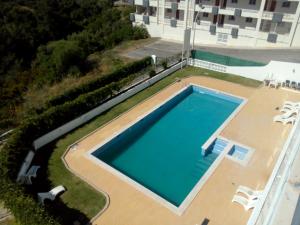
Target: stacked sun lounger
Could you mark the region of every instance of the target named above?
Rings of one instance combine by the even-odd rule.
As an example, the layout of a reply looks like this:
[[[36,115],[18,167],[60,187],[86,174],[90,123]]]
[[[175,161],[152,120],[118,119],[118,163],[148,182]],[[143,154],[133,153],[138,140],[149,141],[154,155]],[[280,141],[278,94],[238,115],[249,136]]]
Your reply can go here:
[[[272,78],[268,78],[268,76],[264,81],[265,86],[274,87],[274,88],[283,87],[290,88],[296,90],[300,90],[300,82],[293,81],[289,80],[284,80],[286,81],[281,80],[273,79],[273,76],[270,77]]]
[[[283,106],[280,110],[280,112],[283,114],[277,115],[273,118],[274,123],[275,122],[282,122],[283,124],[287,124],[289,123],[294,124],[296,119],[296,117],[299,113],[300,107],[300,102],[297,102],[285,101]]]
[[[233,198],[231,202],[235,202],[243,206],[246,211],[253,208],[257,205],[258,200],[262,195],[263,191],[261,190],[254,190],[248,187],[242,185],[237,188],[236,193]],[[238,195],[241,194],[243,195]]]

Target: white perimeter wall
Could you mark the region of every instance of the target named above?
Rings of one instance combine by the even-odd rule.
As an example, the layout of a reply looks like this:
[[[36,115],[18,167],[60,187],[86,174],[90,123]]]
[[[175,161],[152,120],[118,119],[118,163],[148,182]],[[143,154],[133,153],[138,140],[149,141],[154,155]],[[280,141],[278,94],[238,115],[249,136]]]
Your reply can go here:
[[[288,79],[292,81],[300,82],[300,64],[294,63],[282,62],[276,61],[272,61],[265,66],[253,66],[249,67],[245,66],[240,67],[238,66],[225,66],[220,64],[212,63],[206,61],[189,59],[189,64],[194,66],[208,69],[221,72],[237,75],[257,80],[262,81],[267,78],[284,81]]]

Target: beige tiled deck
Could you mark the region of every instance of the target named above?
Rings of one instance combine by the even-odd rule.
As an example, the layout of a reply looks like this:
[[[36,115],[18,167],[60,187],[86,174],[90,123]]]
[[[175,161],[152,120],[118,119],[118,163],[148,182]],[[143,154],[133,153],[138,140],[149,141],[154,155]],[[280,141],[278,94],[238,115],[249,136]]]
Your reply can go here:
[[[201,224],[205,218],[209,219],[208,225],[233,225],[246,224],[251,212],[247,212],[240,206],[230,202],[238,185],[242,184],[255,188],[262,189],[266,183],[290,129],[290,125],[285,126],[272,121],[273,116],[279,112],[274,109],[281,106],[284,100],[300,100],[300,94],[288,91],[271,89],[265,87],[254,89],[219,80],[201,77],[191,77],[172,85],[132,109],[80,141],[76,150],[67,152],[65,159],[70,168],[78,175],[108,194],[110,198],[110,204],[107,210],[92,223],[99,225],[190,225]],[[215,171],[183,214],[179,216],[147,196],[96,164],[86,157],[85,153],[105,139],[160,103],[182,88],[184,83],[190,82],[248,98],[248,102],[222,132],[222,136],[252,147],[255,151],[248,165],[244,167],[228,159],[224,158]]]

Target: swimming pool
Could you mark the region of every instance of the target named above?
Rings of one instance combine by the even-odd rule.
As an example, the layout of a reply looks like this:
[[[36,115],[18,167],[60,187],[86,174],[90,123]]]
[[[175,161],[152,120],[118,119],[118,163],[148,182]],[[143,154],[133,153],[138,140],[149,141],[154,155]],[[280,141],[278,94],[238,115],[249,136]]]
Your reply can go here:
[[[215,161],[220,153],[211,152],[203,157],[201,153],[201,147],[220,127],[239,107],[243,101],[243,99],[224,93],[194,85],[189,85],[164,103],[156,108],[151,112],[144,116],[115,136],[90,151],[91,155],[104,165],[109,166],[110,170],[120,175],[126,180],[138,185],[137,187],[142,190],[153,193],[155,198],[161,200],[166,200],[170,204],[178,208],[182,206],[194,188],[208,171],[211,166]]]

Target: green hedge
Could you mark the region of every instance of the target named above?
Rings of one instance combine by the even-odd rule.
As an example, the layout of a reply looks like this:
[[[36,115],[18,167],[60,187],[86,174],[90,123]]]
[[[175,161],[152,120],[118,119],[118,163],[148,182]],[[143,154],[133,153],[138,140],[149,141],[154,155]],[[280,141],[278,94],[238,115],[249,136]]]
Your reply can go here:
[[[61,102],[75,97],[75,99],[49,108],[40,114],[26,119],[15,131],[1,150],[0,159],[0,197],[4,202],[5,206],[10,209],[16,218],[21,224],[26,225],[42,224],[45,225],[56,225],[60,224],[59,219],[51,216],[45,208],[37,204],[33,197],[27,194],[25,188],[15,182],[20,167],[28,151],[32,149],[32,142],[37,138],[54,129],[94,108],[112,96],[113,92],[119,90],[130,83],[136,76],[136,74],[129,74],[129,72],[135,72],[151,63],[148,57],[142,61],[144,63],[131,65],[130,69],[125,69],[118,73],[114,73],[106,78],[106,82],[114,80],[119,80],[116,82],[112,82],[95,90],[98,84],[91,84],[85,88],[77,89],[77,92],[70,92],[70,95],[61,98]],[[79,95],[81,91],[95,89],[87,93]]]
[[[111,73],[105,75],[100,78],[81,85],[75,88],[65,91],[64,93],[49,100],[47,105],[48,107],[63,104],[64,102],[72,100],[77,97],[81,94],[89,92],[113,82],[116,82],[126,77],[131,74],[136,73],[144,69],[150,65],[151,65],[151,57],[147,57],[143,59],[129,64]]]

